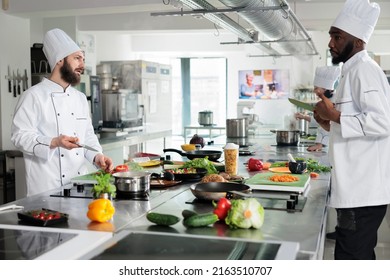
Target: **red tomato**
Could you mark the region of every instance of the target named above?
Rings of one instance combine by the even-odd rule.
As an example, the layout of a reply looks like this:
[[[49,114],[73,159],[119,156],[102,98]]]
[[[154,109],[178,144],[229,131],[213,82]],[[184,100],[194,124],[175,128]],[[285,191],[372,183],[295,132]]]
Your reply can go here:
[[[129,171],[129,169],[128,165],[122,164],[124,165],[119,165],[115,167],[115,171],[118,172],[124,172]]]

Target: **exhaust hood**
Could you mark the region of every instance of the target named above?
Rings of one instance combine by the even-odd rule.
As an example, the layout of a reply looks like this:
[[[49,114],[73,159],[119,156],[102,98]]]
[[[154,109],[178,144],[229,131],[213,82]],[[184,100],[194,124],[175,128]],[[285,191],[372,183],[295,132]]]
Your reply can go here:
[[[238,37],[238,42],[222,43],[220,44],[253,44],[266,54],[262,56],[295,56],[318,55],[318,52],[313,42],[311,37],[298,19],[285,0],[219,0],[219,8],[204,0],[172,0],[174,6],[179,6],[181,11],[155,13],[151,13],[152,16],[162,16],[185,15],[200,16],[205,18],[224,29],[228,30]],[[234,19],[230,16],[232,13],[237,15],[238,19]]]

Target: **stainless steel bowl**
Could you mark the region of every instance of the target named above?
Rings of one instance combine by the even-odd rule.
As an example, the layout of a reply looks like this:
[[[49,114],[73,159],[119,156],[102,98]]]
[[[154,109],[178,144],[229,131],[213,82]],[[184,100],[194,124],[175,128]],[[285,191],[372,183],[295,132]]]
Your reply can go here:
[[[126,172],[117,172],[112,175],[115,179],[114,183],[117,189],[117,191],[125,193],[133,193],[140,194],[149,193],[150,187],[150,181],[151,173],[142,171],[128,171]]]

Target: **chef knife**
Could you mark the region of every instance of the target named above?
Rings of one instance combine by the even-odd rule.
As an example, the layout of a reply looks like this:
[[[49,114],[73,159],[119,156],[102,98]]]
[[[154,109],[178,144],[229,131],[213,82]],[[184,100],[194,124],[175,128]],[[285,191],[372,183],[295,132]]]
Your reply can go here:
[[[21,89],[20,84],[22,80],[22,77],[19,72],[19,69],[17,69],[17,77],[16,75],[17,83],[17,92],[19,96],[21,93]]]
[[[15,74],[13,70],[12,81],[13,79],[13,94],[15,98],[17,95],[16,87],[17,79]]]
[[[11,94],[12,92],[12,88],[11,79],[12,79],[10,67],[8,64],[8,78],[7,76],[8,82],[8,90]]]
[[[306,103],[292,98],[288,98],[289,101],[293,104],[301,108],[305,109],[309,111],[314,111],[314,105],[310,104],[311,103]]]
[[[84,144],[78,143],[76,143],[78,146],[86,149],[91,151],[98,152],[99,152],[98,150],[90,146]]]
[[[27,90],[28,85],[27,82],[28,82],[27,69],[24,70],[23,83],[23,91]]]

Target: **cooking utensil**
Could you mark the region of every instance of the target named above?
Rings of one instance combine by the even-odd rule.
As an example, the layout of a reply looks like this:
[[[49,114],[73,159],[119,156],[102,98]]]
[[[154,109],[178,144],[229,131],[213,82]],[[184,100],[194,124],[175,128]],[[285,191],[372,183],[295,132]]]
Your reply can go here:
[[[270,130],[271,132],[276,133],[276,139],[277,145],[282,146],[295,146],[298,144],[300,135],[300,131],[298,130]]]
[[[185,173],[180,172],[181,169],[179,168],[177,169],[173,169],[169,170],[167,169],[164,171],[173,173],[175,180],[188,181],[198,181],[202,179],[207,173],[207,170],[204,168],[196,168],[196,173]]]
[[[294,158],[291,154],[292,153],[288,153],[287,155],[290,161],[292,162],[296,162],[296,160]]]
[[[244,193],[249,193],[251,188],[247,185],[238,183],[226,182],[210,182],[208,183],[200,183],[191,185],[190,189],[195,197],[201,200],[212,200],[217,201],[221,198],[226,196],[227,192],[232,191],[238,191]]]
[[[84,144],[78,143],[76,143],[78,146],[86,149],[91,151],[98,152],[99,152],[98,150],[90,146]]]
[[[289,101],[293,104],[299,107],[312,112],[313,110],[314,112],[314,105],[310,104],[311,103],[306,103],[292,98],[288,98]]]
[[[198,122],[200,125],[209,126],[213,125],[213,112],[211,111],[202,111],[198,113]]]
[[[248,135],[248,119],[244,118],[240,118],[236,119],[227,119],[226,122],[226,134],[228,138],[238,138],[247,137]]]
[[[185,156],[189,159],[191,160],[197,158],[204,158],[207,156],[210,161],[216,161],[221,157],[222,153],[222,151],[210,150],[196,150],[187,152],[183,152],[179,150],[170,148],[166,149],[162,149],[164,153],[169,152],[174,152],[178,153],[183,156]]]
[[[13,210],[20,210],[24,209],[24,206],[20,206],[15,204],[10,204],[12,205],[2,206],[0,208],[0,213]]]
[[[8,90],[11,94],[12,92],[12,77],[10,67],[8,64],[8,74],[6,78],[8,81]]]
[[[116,186],[118,194],[123,193],[135,193],[140,194],[149,193],[150,187],[150,183],[151,173],[142,171],[128,171],[126,172],[118,172],[111,175],[115,178],[114,185]]]

